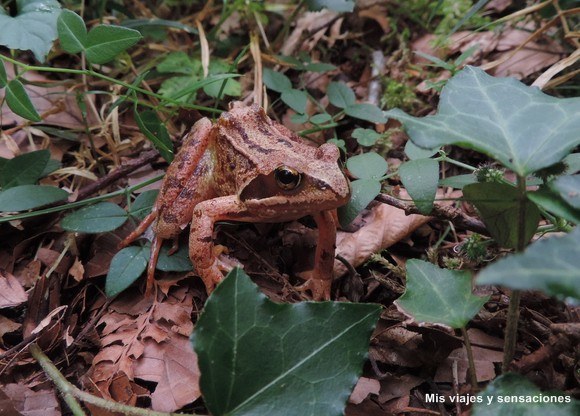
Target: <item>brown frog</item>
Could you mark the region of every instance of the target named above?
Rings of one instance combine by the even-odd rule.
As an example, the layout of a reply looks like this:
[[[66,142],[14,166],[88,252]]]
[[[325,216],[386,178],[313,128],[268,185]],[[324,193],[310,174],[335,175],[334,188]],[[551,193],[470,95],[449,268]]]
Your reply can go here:
[[[153,223],[154,234],[147,274],[147,293],[153,286],[154,271],[162,241],[166,239],[176,240],[181,231],[190,223],[189,255],[209,294],[223,277],[218,257],[219,249],[213,243],[214,224],[218,221],[279,222],[294,220],[309,215],[313,217],[319,229],[314,268],[309,278],[299,289],[310,290],[314,299],[325,300],[330,298],[336,234],[335,209],[347,202],[350,196],[349,184],[338,165],[339,151],[335,145],[327,143],[317,148],[308,145],[294,133],[268,117],[263,109],[257,105],[247,106],[235,101],[230,106],[229,111],[222,114],[215,124],[206,118],[199,120],[185,137],[182,147],[169,167],[152,211],[142,222],[120,245],[124,247],[137,238]]]

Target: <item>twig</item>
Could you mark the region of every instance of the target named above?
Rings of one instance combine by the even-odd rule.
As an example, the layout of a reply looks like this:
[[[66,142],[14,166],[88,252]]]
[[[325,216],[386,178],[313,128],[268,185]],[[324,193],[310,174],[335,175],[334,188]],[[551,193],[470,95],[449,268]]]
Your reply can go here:
[[[438,219],[451,221],[457,228],[469,230],[480,234],[489,236],[489,232],[483,223],[475,218],[468,216],[456,208],[443,206],[436,204],[434,204],[432,212],[430,215]],[[380,194],[374,199],[380,202],[396,207],[405,211],[406,215],[417,214],[421,214],[416,206],[411,204],[408,204],[394,197],[384,194]]]
[[[114,412],[119,412],[125,415],[144,416],[198,416],[194,414],[184,414],[160,412],[131,406],[104,399],[83,391],[70,383],[66,379],[51,361],[38,346],[34,343],[29,346],[30,353],[39,363],[47,375],[54,383],[63,396],[75,416],[85,415],[77,400],[79,400],[96,406],[103,409]]]
[[[475,365],[473,352],[470,340],[465,326],[461,327],[461,331],[466,349],[469,367],[470,379],[471,384],[474,391],[478,389],[478,384]]]

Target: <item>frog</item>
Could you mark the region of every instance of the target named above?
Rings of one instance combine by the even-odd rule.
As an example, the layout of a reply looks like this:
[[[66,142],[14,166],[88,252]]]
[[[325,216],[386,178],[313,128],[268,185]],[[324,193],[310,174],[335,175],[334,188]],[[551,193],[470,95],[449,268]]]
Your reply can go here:
[[[147,272],[146,293],[150,293],[154,284],[154,273],[162,243],[166,240],[174,240],[172,251],[176,250],[177,238],[189,224],[189,256],[209,295],[223,278],[223,272],[228,269],[219,259],[223,246],[215,245],[213,239],[215,224],[221,221],[260,223],[274,223],[292,221],[311,215],[319,229],[315,252],[314,269],[306,274],[307,280],[297,288],[301,291],[309,291],[314,300],[329,300],[331,291],[337,227],[336,209],[347,203],[350,197],[350,185],[339,164],[340,152],[336,145],[328,142],[318,147],[312,146],[292,131],[268,116],[263,108],[256,104],[248,105],[233,101],[214,123],[206,117],[198,120],[184,137],[182,146],[169,166],[150,214],[121,242],[120,247],[126,247],[152,226],[153,236]]]

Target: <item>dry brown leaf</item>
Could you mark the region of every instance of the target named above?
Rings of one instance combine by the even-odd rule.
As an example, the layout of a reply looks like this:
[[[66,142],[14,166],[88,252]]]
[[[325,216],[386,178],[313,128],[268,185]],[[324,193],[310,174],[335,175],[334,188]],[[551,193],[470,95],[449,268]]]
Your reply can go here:
[[[452,369],[454,360],[457,362],[458,376],[458,383],[465,383],[467,379],[468,364],[466,351],[464,347],[455,350],[450,353],[447,359],[443,361],[437,369],[434,379],[435,382],[440,382],[453,383]],[[484,348],[472,347],[474,357],[477,379],[479,382],[491,380],[496,377],[494,363],[498,363],[502,361],[503,357],[503,352]]]
[[[2,387],[2,391],[11,399],[14,406],[23,416],[60,416],[61,413],[57,399],[54,390],[43,390],[35,391],[30,389],[24,385],[20,384],[9,384]]]
[[[12,274],[0,269],[0,309],[14,307],[19,305],[27,301],[28,297],[22,286],[16,278]]]
[[[0,345],[3,345],[2,336],[3,338],[4,334],[13,332],[18,330],[22,325],[19,323],[13,321],[1,315],[0,316]]]
[[[76,257],[74,262],[72,266],[70,268],[68,273],[75,279],[75,281],[79,282],[83,280],[84,274],[84,267],[82,263],[78,257]]]
[[[380,390],[380,384],[378,380],[365,377],[360,377],[351,394],[349,398],[349,402],[355,404],[359,404],[371,394],[378,395]]]
[[[304,49],[304,45],[302,37],[305,32],[311,32],[321,28],[326,28],[331,21],[337,17],[337,12],[326,9],[318,12],[308,12],[299,17],[293,31],[286,40],[280,51],[280,55],[290,56],[296,53],[297,50]],[[326,30],[319,30],[315,33],[313,33],[309,40],[308,44],[311,48],[317,45],[320,39],[324,34]],[[305,50],[309,50],[307,45]]]
[[[386,379],[381,380],[381,390],[379,396],[379,403],[385,403],[395,398],[408,397],[412,389],[423,383],[426,379],[409,374],[404,374],[399,377],[394,375],[388,375]]]

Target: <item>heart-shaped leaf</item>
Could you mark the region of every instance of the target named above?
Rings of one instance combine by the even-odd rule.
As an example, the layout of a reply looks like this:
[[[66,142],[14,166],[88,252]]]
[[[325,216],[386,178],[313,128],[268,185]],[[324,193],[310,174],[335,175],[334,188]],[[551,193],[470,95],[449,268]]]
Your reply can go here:
[[[99,233],[113,231],[122,225],[128,218],[127,212],[117,205],[110,202],[101,202],[93,205],[87,206],[69,214],[62,219],[61,226],[66,230],[75,232],[90,233]]]
[[[542,168],[550,166],[564,158],[570,151],[580,143],[580,116],[580,98],[556,98],[543,93],[539,89],[527,86],[512,78],[493,78],[480,69],[472,67],[467,67],[449,80],[442,92],[437,115],[418,118],[410,116],[398,109],[387,111],[385,115],[401,120],[414,143],[425,148],[433,148],[448,144],[455,144],[482,152],[499,161],[505,166],[521,176],[526,176]]]
[[[132,46],[140,40],[143,36],[137,30],[111,25],[98,25],[91,30],[88,34],[85,48],[86,57],[88,61],[94,64],[103,64],[108,62],[115,58],[120,53]]]
[[[34,184],[42,175],[50,159],[50,152],[47,150],[40,150],[23,154],[8,160],[0,171],[0,179],[1,187],[5,189],[16,186]]]
[[[234,269],[210,296],[198,321],[192,339],[201,372],[200,385],[207,407],[213,416],[272,414],[290,416],[316,415],[335,416],[343,415],[345,403],[361,371],[368,348],[369,338],[380,313],[379,305],[330,302],[305,302],[294,304],[276,304],[267,299],[240,269]]]
[[[44,61],[48,53],[52,47],[53,42],[57,36],[57,20],[61,11],[61,7],[58,1],[54,0],[16,0],[17,11],[17,15],[14,17],[8,15],[4,9],[0,6],[0,44],[10,49],[27,50],[31,50],[38,61]]]
[[[498,261],[485,268],[477,277],[476,282],[480,285],[497,284],[515,289],[532,290],[541,290],[549,295],[556,296],[561,298],[568,297],[574,298],[575,303],[580,303],[580,267],[578,261],[580,257],[580,228],[577,227],[574,231],[563,237],[556,237],[544,238],[531,244],[522,254],[513,254]]]
[[[439,323],[455,328],[463,328],[476,315],[489,297],[480,297],[472,294],[471,276],[469,272],[442,269],[428,262],[413,259],[407,262],[407,279],[405,293],[396,301],[397,305],[419,322]]]
[[[0,212],[15,212],[28,210],[66,199],[69,194],[65,191],[59,188],[51,186],[29,185],[22,185],[7,189],[7,190],[0,192]]]
[[[516,248],[518,244],[518,220],[523,211],[524,214],[525,242],[529,241],[535,233],[540,219],[540,213],[536,205],[526,198],[521,201],[516,188],[507,184],[493,183],[477,183],[468,185],[463,188],[463,194],[466,200],[476,206],[489,232],[499,245],[509,248]],[[522,210],[521,204],[525,205]]]
[[[403,184],[417,207],[421,213],[426,215],[432,210],[438,184],[439,176],[439,163],[432,159],[415,159],[401,164],[399,168],[399,175]]]

